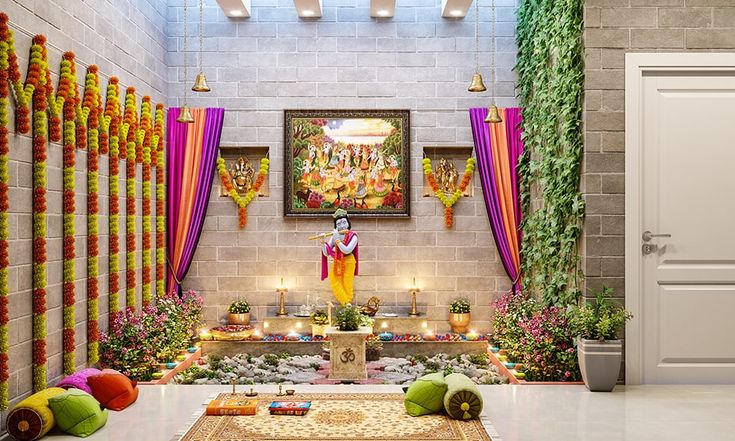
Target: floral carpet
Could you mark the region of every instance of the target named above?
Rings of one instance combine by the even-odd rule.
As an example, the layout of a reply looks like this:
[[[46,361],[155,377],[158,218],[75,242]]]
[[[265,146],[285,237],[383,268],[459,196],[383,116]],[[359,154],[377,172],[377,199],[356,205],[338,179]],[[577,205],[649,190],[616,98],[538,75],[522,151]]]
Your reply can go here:
[[[412,417],[406,413],[403,403],[403,394],[371,394],[353,393],[339,394],[309,393],[295,395],[289,399],[301,401],[312,401],[311,410],[304,416],[271,416],[267,408],[271,401],[285,399],[271,394],[262,394],[255,398],[259,401],[256,416],[201,416],[179,440],[184,441],[311,441],[315,440],[334,441],[397,441],[410,440],[433,441],[492,441],[481,420],[456,421],[443,414]],[[220,394],[221,398],[230,394]]]

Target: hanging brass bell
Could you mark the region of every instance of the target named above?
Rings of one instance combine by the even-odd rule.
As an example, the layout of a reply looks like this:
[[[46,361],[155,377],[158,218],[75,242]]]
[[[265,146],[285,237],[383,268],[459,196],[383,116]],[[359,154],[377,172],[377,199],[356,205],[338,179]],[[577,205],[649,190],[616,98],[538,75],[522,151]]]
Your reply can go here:
[[[475,92],[473,93],[483,92],[487,90],[483,82],[482,77],[480,73],[475,73],[473,76],[472,81],[468,89],[469,92]]]
[[[194,118],[192,114],[188,105],[183,105],[180,110],[180,114],[177,119],[177,122],[182,123],[194,123]]]
[[[503,122],[503,120],[499,114],[498,108],[494,105],[491,105],[488,110],[488,112],[487,116],[484,121],[484,122],[489,123],[499,123]]]
[[[211,90],[208,85],[206,78],[203,72],[199,72],[195,78],[195,82],[191,90],[197,92],[208,92]]]

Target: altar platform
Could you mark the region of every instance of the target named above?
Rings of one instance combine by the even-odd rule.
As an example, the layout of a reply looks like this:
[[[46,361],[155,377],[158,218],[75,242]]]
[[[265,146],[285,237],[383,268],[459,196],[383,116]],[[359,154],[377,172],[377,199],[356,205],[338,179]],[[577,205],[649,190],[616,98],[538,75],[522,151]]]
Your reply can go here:
[[[428,322],[425,316],[419,316],[413,317],[404,315],[400,316],[387,316],[379,313],[372,317],[374,324],[373,328],[375,333],[386,332],[390,332],[394,334],[420,334],[424,332],[428,329]],[[256,328],[262,326],[263,334],[281,334],[285,335],[292,332],[301,333],[311,333],[311,326],[308,317],[298,317],[291,315],[287,316],[265,317],[261,323],[252,323]]]

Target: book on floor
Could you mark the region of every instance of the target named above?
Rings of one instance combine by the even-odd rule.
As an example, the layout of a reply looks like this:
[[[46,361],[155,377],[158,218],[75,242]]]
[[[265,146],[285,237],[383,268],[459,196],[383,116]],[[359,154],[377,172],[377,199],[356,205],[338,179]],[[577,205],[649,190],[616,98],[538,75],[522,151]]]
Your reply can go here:
[[[269,406],[270,415],[292,415],[301,416],[306,414],[309,410],[311,406],[311,401],[273,401]]]
[[[255,415],[258,403],[257,400],[237,398],[225,398],[223,399],[213,399],[208,405],[206,411],[206,415]]]

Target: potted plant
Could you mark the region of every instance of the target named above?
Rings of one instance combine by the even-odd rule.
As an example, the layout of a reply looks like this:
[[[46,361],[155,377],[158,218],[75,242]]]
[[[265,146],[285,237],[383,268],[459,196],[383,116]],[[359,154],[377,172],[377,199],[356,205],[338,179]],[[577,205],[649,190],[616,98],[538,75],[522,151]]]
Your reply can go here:
[[[365,351],[366,361],[378,361],[381,355],[383,347],[383,343],[374,335],[372,333],[366,340],[366,347]]]
[[[578,336],[577,342],[579,366],[584,383],[590,391],[612,391],[617,381],[620,371],[622,356],[622,341],[617,338],[619,331],[632,316],[629,312],[614,303],[611,299],[613,289],[604,286],[597,294],[594,300],[582,306],[573,308],[572,325]]]
[[[350,303],[337,309],[335,318],[336,320],[335,324],[340,331],[356,331],[361,327],[368,327],[372,328],[373,320],[369,317],[361,313],[359,308],[351,305]]]
[[[471,315],[470,313],[471,307],[469,303],[466,299],[457,299],[450,304],[449,311],[449,323],[454,333],[466,333],[468,329],[471,319]]]
[[[250,313],[251,307],[247,301],[233,301],[229,307],[228,312],[228,323],[232,325],[248,325],[250,321]]]
[[[326,312],[322,310],[317,310],[310,315],[310,322],[312,330],[312,337],[319,335],[325,338],[326,334],[326,329],[329,325],[329,318]]]

